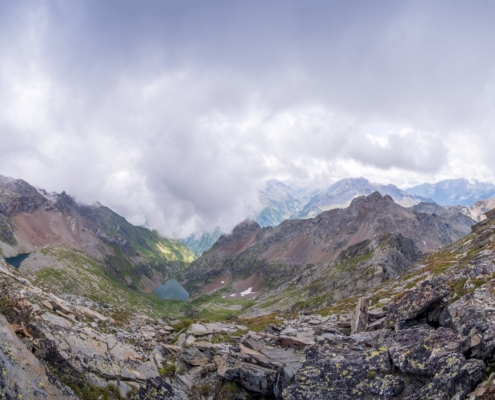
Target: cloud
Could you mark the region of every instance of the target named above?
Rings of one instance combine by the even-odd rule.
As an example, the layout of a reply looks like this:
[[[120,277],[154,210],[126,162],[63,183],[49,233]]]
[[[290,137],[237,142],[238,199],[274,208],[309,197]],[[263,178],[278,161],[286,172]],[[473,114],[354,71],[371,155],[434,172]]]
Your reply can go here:
[[[495,165],[491,156],[495,76],[492,47],[494,6],[488,2],[369,1],[247,1],[88,1],[76,3],[62,0],[0,2],[0,174],[22,178],[47,190],[68,191],[84,202],[101,201],[137,224],[146,223],[168,235],[182,235],[220,225],[225,231],[258,208],[256,192],[263,180],[276,177],[311,186],[327,186],[341,177],[365,176],[376,181],[401,185],[461,176],[493,181]],[[369,126],[381,127],[371,133]]]

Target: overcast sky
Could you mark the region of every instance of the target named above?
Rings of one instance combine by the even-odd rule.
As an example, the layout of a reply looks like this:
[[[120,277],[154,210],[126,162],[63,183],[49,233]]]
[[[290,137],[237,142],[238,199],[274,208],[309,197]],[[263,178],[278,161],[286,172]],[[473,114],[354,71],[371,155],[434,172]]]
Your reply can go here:
[[[256,207],[256,190],[265,179],[276,178],[314,187],[325,187],[341,178],[363,176],[380,183],[393,183],[403,188],[419,183],[459,177],[495,182],[495,1],[384,1],[160,0],[0,1],[0,174],[22,179],[50,191],[66,191],[82,202],[101,201],[137,225],[146,222],[166,235],[182,234],[218,225],[227,230]]]

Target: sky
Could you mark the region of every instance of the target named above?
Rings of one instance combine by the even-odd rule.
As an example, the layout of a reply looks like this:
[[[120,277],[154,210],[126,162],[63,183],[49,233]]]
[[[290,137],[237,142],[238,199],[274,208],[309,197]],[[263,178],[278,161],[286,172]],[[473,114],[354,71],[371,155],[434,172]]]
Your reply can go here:
[[[324,188],[342,178],[363,176],[375,182],[397,184],[401,189],[420,183],[460,177],[495,183],[495,50],[495,1],[423,1],[209,0],[88,0],[76,2],[69,0],[0,0],[0,174],[25,180],[49,191],[66,191],[82,203],[104,203],[135,224],[145,224],[170,237],[219,226],[226,231],[258,208],[257,191],[263,181],[274,178],[302,186]]]

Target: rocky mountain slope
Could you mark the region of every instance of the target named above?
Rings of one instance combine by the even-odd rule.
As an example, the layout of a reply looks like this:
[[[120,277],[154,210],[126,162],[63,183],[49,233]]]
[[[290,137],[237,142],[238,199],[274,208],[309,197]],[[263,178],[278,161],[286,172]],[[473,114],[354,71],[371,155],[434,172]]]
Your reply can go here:
[[[465,179],[448,179],[432,184],[426,183],[407,189],[406,192],[412,195],[428,198],[441,205],[461,205],[470,206],[477,201],[484,200],[495,197],[495,185],[487,182],[479,182],[477,181],[471,182]]]
[[[475,209],[472,213],[470,208],[463,206],[441,206],[435,203],[423,202],[411,207],[414,211],[430,214],[438,215],[446,219],[453,228],[454,229],[465,234],[469,233],[471,230],[471,226],[475,224],[479,219],[480,215],[476,213]]]
[[[472,218],[478,221],[485,219],[485,218],[484,214],[489,211],[495,208],[495,198],[491,198],[484,200],[480,200],[476,202],[471,206],[469,208]]]
[[[41,283],[45,283],[55,289],[74,287],[80,286],[81,293],[90,288],[104,297],[109,297],[109,284],[119,291],[124,286],[136,291],[148,293],[165,281],[169,276],[178,274],[194,257],[193,253],[185,246],[179,242],[161,237],[156,231],[134,226],[108,208],[98,203],[92,206],[79,204],[71,197],[64,192],[60,194],[50,194],[43,190],[34,188],[24,181],[0,177],[0,254],[7,258],[22,253],[30,253],[29,258],[22,262],[20,269],[36,278]]]
[[[420,213],[396,204],[390,196],[383,196],[376,192],[369,196],[354,199],[348,208],[331,210],[320,214],[315,218],[303,220],[288,220],[274,228],[262,228],[254,221],[246,221],[236,227],[231,234],[222,236],[213,247],[188,268],[185,277],[188,281],[186,287],[193,293],[205,292],[205,285],[209,282],[206,291],[225,289],[230,284],[240,282],[236,291],[234,287],[225,296],[242,296],[240,289],[244,286],[257,293],[257,303],[271,295],[271,302],[284,310],[316,294],[326,293],[328,302],[382,282],[408,266],[421,255],[452,242],[465,234],[465,230],[459,232],[444,218],[437,215]],[[334,282],[325,290],[321,282]],[[288,292],[292,290],[298,295],[293,299]],[[301,288],[311,286],[312,281],[314,286],[306,291]],[[366,274],[358,274],[358,269]]]
[[[272,399],[298,400],[307,399],[489,399],[495,397],[493,368],[495,325],[495,220],[489,219],[474,225],[472,233],[421,258],[405,271],[356,297],[346,298],[327,306],[300,313],[279,313],[252,318],[235,318],[222,322],[202,320],[176,321],[165,316],[155,319],[103,306],[84,297],[69,295],[57,296],[31,282],[20,272],[0,261],[0,398],[89,399],[191,399],[195,400]],[[340,262],[351,259],[370,248],[383,246],[384,240],[371,239],[339,254]],[[256,230],[254,224],[244,224],[236,234],[244,238],[242,246],[248,246]],[[224,237],[220,245],[233,251],[239,248],[232,237]],[[402,242],[403,250],[415,243],[394,233],[395,240]],[[373,195],[361,204],[391,200]]]

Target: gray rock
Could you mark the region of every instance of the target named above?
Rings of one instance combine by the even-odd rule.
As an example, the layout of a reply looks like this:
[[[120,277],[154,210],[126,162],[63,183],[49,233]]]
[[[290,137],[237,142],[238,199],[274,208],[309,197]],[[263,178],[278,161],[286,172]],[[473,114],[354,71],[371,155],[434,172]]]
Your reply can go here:
[[[200,351],[195,347],[191,347],[181,353],[180,358],[182,360],[188,364],[194,366],[201,366],[209,363],[209,361],[207,357]]]
[[[41,317],[42,320],[50,323],[51,324],[64,328],[69,329],[73,326],[72,322],[71,322],[66,319],[51,313],[45,312],[47,313],[42,314]]]
[[[38,359],[35,357],[17,337],[4,316],[0,315],[0,398],[15,399],[21,398],[26,399],[44,398],[45,399],[77,399],[74,392],[60,382],[48,377],[45,369]]]

